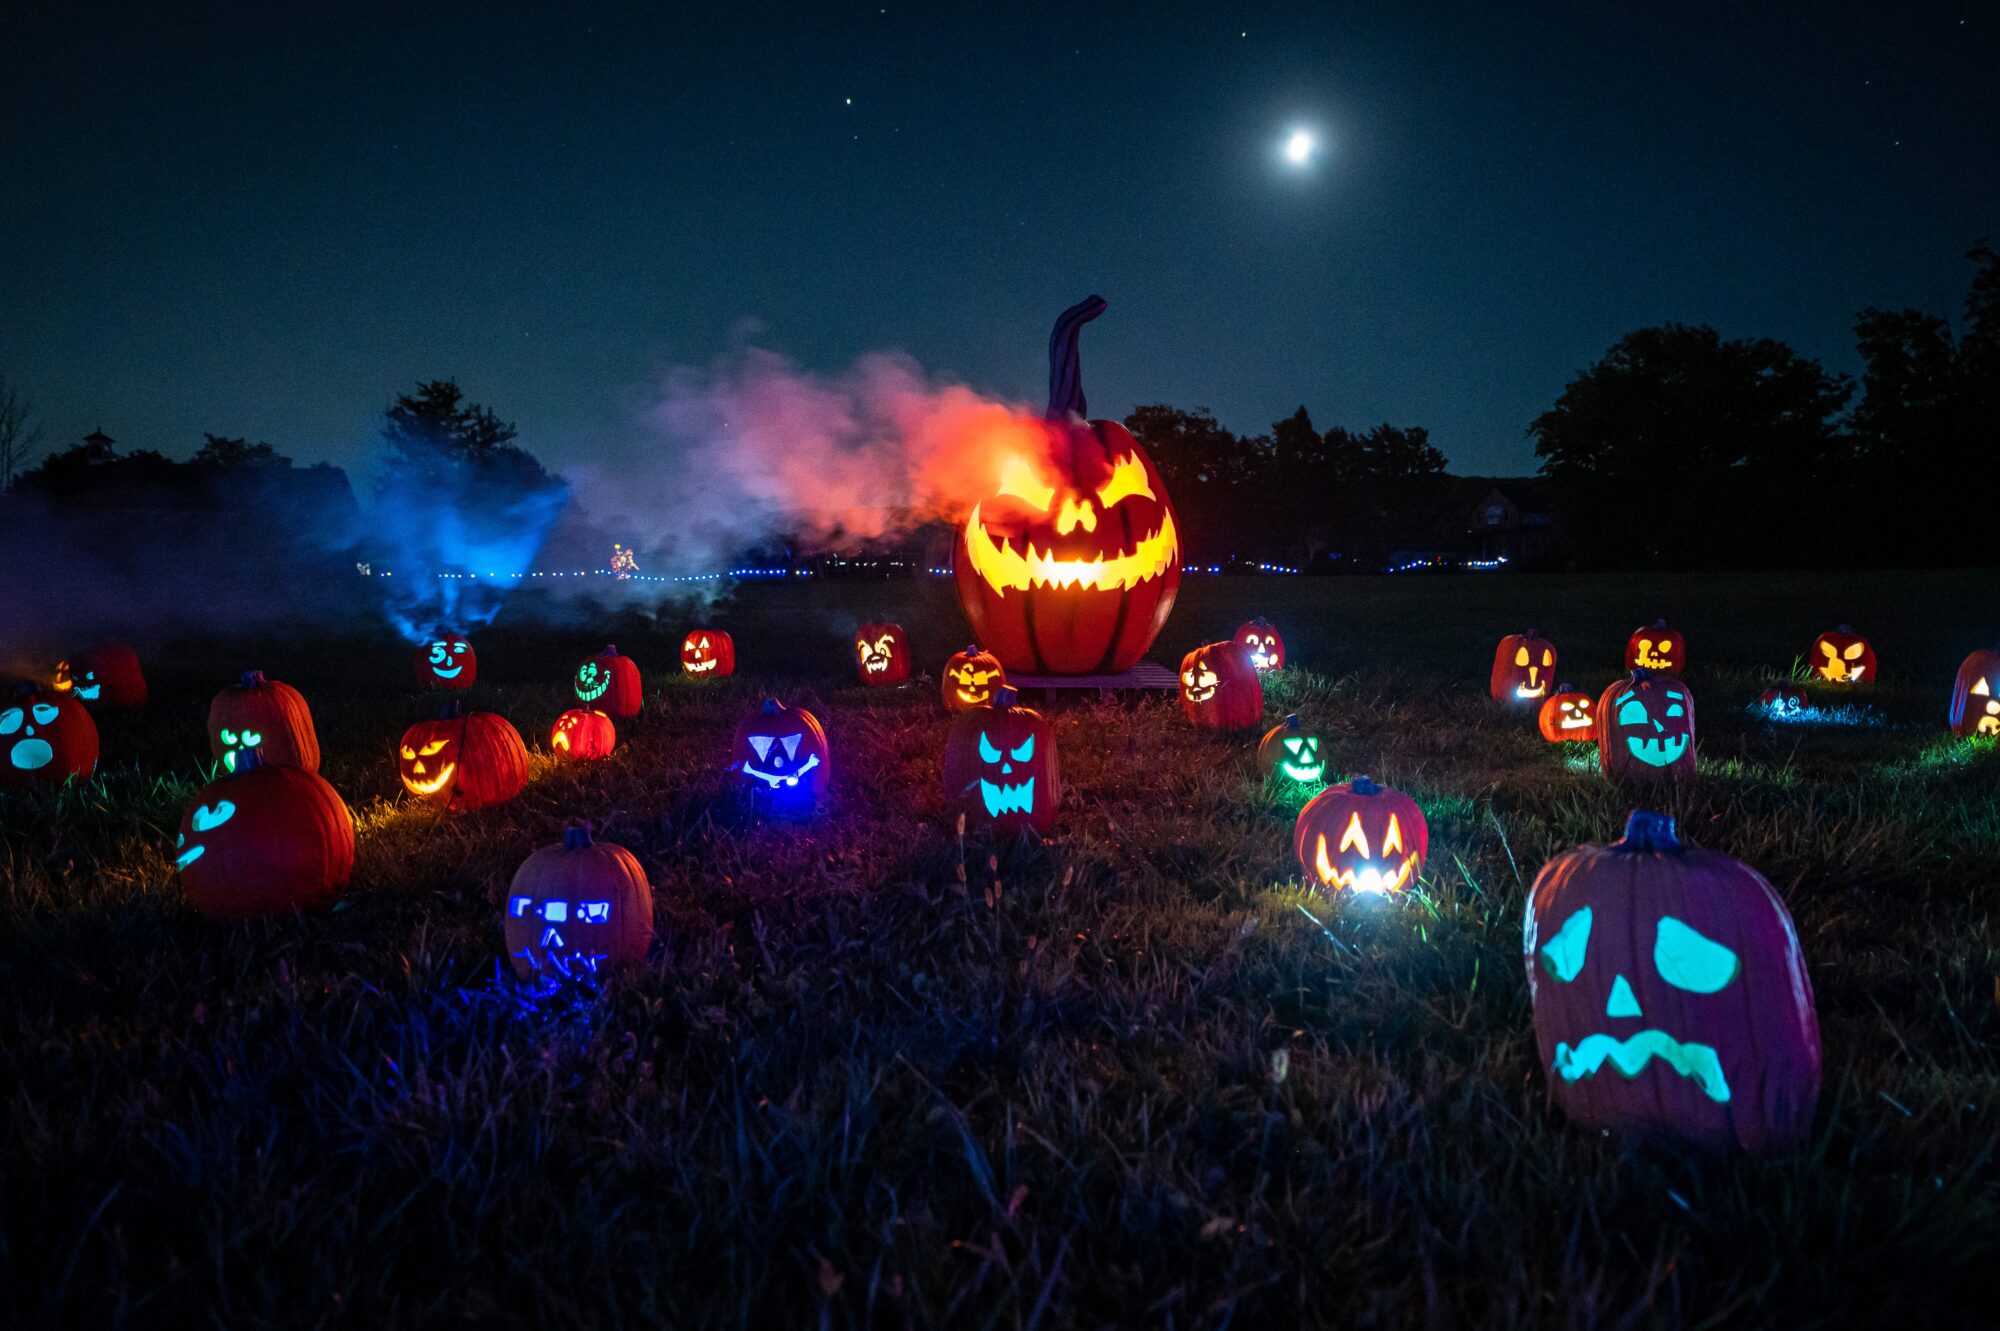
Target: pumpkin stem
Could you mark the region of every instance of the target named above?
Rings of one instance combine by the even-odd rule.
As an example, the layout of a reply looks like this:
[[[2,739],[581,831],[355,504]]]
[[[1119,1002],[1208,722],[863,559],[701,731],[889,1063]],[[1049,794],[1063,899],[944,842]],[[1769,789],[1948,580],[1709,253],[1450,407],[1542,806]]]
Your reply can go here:
[[[1007,710],[1017,706],[1018,690],[1010,686],[1002,685],[994,690],[993,699],[991,706],[997,710]]]
[[[237,753],[232,772],[238,776],[264,765],[260,747],[241,750]]]
[[[608,657],[615,657],[619,654],[615,644],[607,644],[598,655]]]
[[[564,850],[571,851],[586,849],[592,845],[592,832],[587,824],[578,823],[564,828]]]
[[[1573,687],[1571,683],[1567,682],[1561,682],[1556,687],[1555,692],[1558,694],[1568,693],[1573,691]]]
[[[1353,794],[1367,796],[1379,795],[1383,788],[1369,777],[1365,775],[1355,776],[1350,785],[1350,789]]]
[[[244,673],[241,677],[239,687],[246,690],[261,687],[266,684],[266,677],[261,670],[252,670]]]
[[[441,702],[438,719],[442,721],[456,721],[464,719],[461,703],[456,699],[449,699]]]
[[[1063,311],[1056,322],[1050,339],[1050,392],[1047,414],[1053,420],[1064,420],[1071,416],[1084,417],[1087,411],[1081,379],[1079,342],[1082,326],[1102,314],[1108,303],[1100,296],[1092,295]]]
[[[1284,716],[1284,725],[1287,730],[1295,731],[1301,728],[1301,723],[1299,715],[1295,713],[1291,713]]]
[[[764,701],[761,708],[761,714],[765,716],[773,716],[782,711],[782,705],[775,697],[767,697]]]
[[[1836,632],[1843,635],[1854,636],[1854,630],[1850,625],[1844,623],[1837,626]]]
[[[1643,668],[1634,666],[1629,681],[1635,684],[1648,682],[1651,678],[1650,673]]]
[[[1663,853],[1677,853],[1684,848],[1677,838],[1675,820],[1672,815],[1646,810],[1635,810],[1630,813],[1624,835],[1617,848],[1628,853],[1650,852]]]

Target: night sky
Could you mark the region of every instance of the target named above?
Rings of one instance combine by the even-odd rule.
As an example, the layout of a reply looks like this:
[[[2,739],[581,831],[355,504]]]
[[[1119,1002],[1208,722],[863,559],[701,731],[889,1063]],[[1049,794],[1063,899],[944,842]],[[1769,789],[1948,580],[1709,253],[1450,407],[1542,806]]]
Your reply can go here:
[[[9,15],[0,110],[0,368],[31,395],[55,444],[101,426],[125,444],[187,456],[207,431],[267,440],[303,460],[365,465],[384,404],[419,377],[451,376],[520,425],[522,442],[553,466],[631,447],[639,407],[666,364],[706,362],[744,335],[828,372],[873,349],[903,349],[935,374],[1038,405],[1053,315],[1091,290],[1112,303],[1085,339],[1086,382],[1095,414],[1120,415],[1143,401],[1211,406],[1229,427],[1254,433],[1304,401],[1321,425],[1425,424],[1460,472],[1532,471],[1525,424],[1620,333],[1661,320],[1710,321],[1730,336],[1771,335],[1851,372],[1851,317],[1869,303],[1956,314],[1970,271],[1963,249],[2000,225],[2000,19],[1973,5],[1694,5],[1457,6],[971,4],[556,6],[529,18],[477,4],[269,16],[293,7],[30,5]],[[1289,168],[1278,149],[1301,126],[1322,144],[1307,170]]]

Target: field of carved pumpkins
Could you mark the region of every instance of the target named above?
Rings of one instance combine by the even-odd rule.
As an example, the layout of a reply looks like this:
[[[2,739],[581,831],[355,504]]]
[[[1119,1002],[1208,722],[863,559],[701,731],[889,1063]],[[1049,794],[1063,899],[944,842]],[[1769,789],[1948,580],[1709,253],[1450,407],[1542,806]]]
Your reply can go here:
[[[967,637],[947,580],[750,589],[709,606],[557,629],[517,616],[410,645],[363,626],[136,645],[137,659],[81,653],[3,738],[78,761],[67,709],[87,709],[97,750],[88,778],[0,789],[0,1326],[611,1325],[637,1308],[658,1325],[1078,1326],[1767,1324],[1975,1324],[2000,1247],[2000,749],[1978,733],[1991,691],[1990,573],[1835,576],[1189,578],[1152,659],[1181,668],[1181,696],[1020,695],[1006,711],[965,710],[999,670]]]

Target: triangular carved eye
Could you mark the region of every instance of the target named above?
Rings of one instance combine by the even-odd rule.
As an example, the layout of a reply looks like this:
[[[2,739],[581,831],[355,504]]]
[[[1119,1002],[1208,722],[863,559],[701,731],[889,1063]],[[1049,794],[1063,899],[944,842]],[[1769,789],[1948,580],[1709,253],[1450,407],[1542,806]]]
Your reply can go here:
[[[766,735],[752,735],[747,738],[760,763],[765,760],[775,741],[775,737]]]
[[[1360,856],[1365,859],[1370,857],[1369,843],[1363,827],[1360,813],[1356,811],[1353,815],[1339,845],[1339,850],[1343,852],[1358,846]]]
[[[1970,693],[1975,696],[1990,696],[1991,689],[1987,680],[1981,676],[1972,686]]]
[[[783,745],[788,759],[795,758],[802,739],[802,733],[795,733],[783,737]]]
[[[1404,849],[1399,817],[1392,812],[1383,842],[1382,853],[1385,858],[1394,853],[1400,853]]]
[[[1541,956],[1545,967],[1554,978],[1565,983],[1574,980],[1584,964],[1592,921],[1592,909],[1586,906],[1568,919],[1559,931],[1541,949]]]

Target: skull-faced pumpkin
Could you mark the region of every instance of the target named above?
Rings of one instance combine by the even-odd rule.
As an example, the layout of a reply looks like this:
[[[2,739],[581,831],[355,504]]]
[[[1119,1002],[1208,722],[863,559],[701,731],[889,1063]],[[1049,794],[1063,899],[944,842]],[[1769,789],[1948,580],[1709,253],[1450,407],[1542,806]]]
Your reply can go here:
[[[654,933],[652,891],[644,870],[629,849],[595,841],[586,827],[565,828],[563,844],[537,850],[520,865],[505,895],[501,928],[513,971],[521,980],[586,978],[643,961]]]
[[[463,712],[455,701],[444,704],[439,719],[417,723],[404,733],[399,749],[401,783],[416,798],[460,814],[512,799],[526,786],[529,756],[518,731],[505,718],[492,713]]]
[[[733,638],[727,632],[710,628],[696,628],[686,633],[681,648],[681,660],[684,673],[695,678],[722,678],[733,676],[736,660]]]
[[[740,776],[743,786],[753,797],[783,807],[808,809],[826,788],[830,773],[830,751],[824,731],[813,713],[803,708],[787,707],[772,697],[738,726],[733,743],[730,769]]]
[[[1418,879],[1428,848],[1428,826],[1420,809],[1410,796],[1361,776],[1348,783],[1331,786],[1308,802],[1299,812],[1293,835],[1293,851],[1308,877],[1329,893],[1344,890],[1377,895],[1405,891]]]
[[[1526,634],[1510,635],[1501,639],[1495,651],[1489,684],[1489,694],[1497,701],[1510,706],[1537,705],[1547,694],[1554,681],[1557,653],[1554,645],[1530,629]]]
[[[1286,650],[1284,641],[1269,621],[1260,616],[1240,626],[1233,637],[1249,652],[1253,664],[1260,672],[1282,669],[1286,662]]]
[[[631,658],[620,654],[615,645],[607,644],[600,652],[588,658],[577,667],[573,682],[575,696],[585,707],[601,711],[614,718],[629,719],[639,715],[643,700],[643,689],[640,673]]]
[[[1276,776],[1285,782],[1303,786],[1318,786],[1323,782],[1326,770],[1326,757],[1323,736],[1304,727],[1297,714],[1288,714],[1282,723],[1265,734],[1257,749],[1257,761],[1260,772],[1267,777]]]
[[[1694,699],[1688,687],[1679,679],[1635,670],[1631,676],[1612,685],[1598,700],[1597,717],[1600,766],[1606,777],[1626,777],[1642,780],[1680,780],[1692,777],[1696,771]]]
[[[904,631],[900,625],[889,623],[868,623],[860,626],[855,637],[857,672],[862,683],[872,686],[894,686],[905,682],[909,679],[911,651]]]
[[[249,671],[235,685],[219,692],[211,702],[207,720],[211,754],[228,771],[235,771],[239,754],[259,750],[265,762],[297,766],[314,773],[319,769],[320,751],[310,710],[300,692],[285,683],[267,679],[261,671]]]
[[[149,689],[134,649],[124,643],[103,641],[57,665],[52,686],[57,692],[71,692],[84,703],[126,709],[142,707],[148,701]]]
[[[1680,844],[1671,817],[1634,811],[1621,842],[1576,847],[1545,864],[1531,888],[1524,930],[1524,948],[1538,1049],[1558,1103],[1577,1125],[1762,1153],[1796,1142],[1810,1126],[1820,1084],[1820,1045],[1811,987],[1791,918],[1768,881],[1731,856]]]
[[[588,761],[608,756],[616,745],[616,729],[611,717],[600,711],[570,708],[559,715],[550,732],[549,749],[556,758],[567,761]]]
[[[412,657],[411,667],[414,680],[421,687],[439,690],[461,690],[471,688],[477,677],[477,656],[468,639],[455,633],[442,633],[418,645]]]
[[[99,736],[93,717],[68,693],[30,688],[14,697],[0,699],[0,788],[18,788],[39,784],[59,784],[71,778],[86,779],[93,773],[99,752]]]
[[[1016,705],[1016,690],[1003,686],[996,691],[993,705],[963,711],[950,725],[942,765],[947,814],[964,816],[969,827],[988,827],[1000,834],[1047,833],[1054,825],[1062,794],[1054,729],[1039,713]]]
[[[1051,390],[1046,422],[1027,441],[1007,447],[994,460],[995,488],[973,507],[954,549],[954,573],[960,601],[977,637],[1012,673],[1072,675],[1124,672],[1140,659],[1166,621],[1177,593],[1181,570],[1179,537],[1164,481],[1134,437],[1117,422],[1086,420],[1078,347],[1082,326],[1107,308],[1095,295],[1062,313],[1051,336]]]
[[[258,749],[240,751],[234,770],[204,787],[184,813],[175,850],[175,863],[184,897],[192,908],[212,919],[227,921],[324,908],[334,902],[351,876],[357,839],[349,810],[332,786],[315,773],[298,766],[263,761]]]
[[[1597,737],[1596,701],[1587,694],[1573,691],[1569,684],[1558,684],[1556,691],[1543,701],[1538,714],[1538,728],[1543,738],[1552,743],[1571,741],[1595,741]]]
[[[1955,678],[1949,716],[1952,732],[1961,736],[2000,736],[2000,651],[1983,649],[1971,653],[1962,663]]]
[[[1183,713],[1195,726],[1228,731],[1252,729],[1263,719],[1263,685],[1246,649],[1232,639],[1197,647],[1182,660],[1179,695]]]
[[[1877,677],[1878,664],[1875,652],[1868,640],[1843,623],[1834,631],[1820,634],[1815,640],[1807,661],[1808,668],[1816,678],[1826,683],[1841,685],[1856,685],[1874,682]]]
[[[1642,668],[1655,673],[1679,675],[1686,670],[1686,645],[1682,633],[1668,626],[1665,620],[1656,620],[1653,624],[1636,629],[1629,638],[1625,653],[1624,668],[1629,671],[1635,668]]]
[[[992,704],[995,691],[1006,684],[1004,669],[998,658],[974,645],[969,646],[949,658],[942,673],[942,697],[946,711],[955,713]]]

